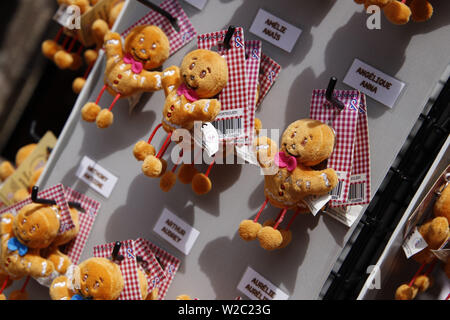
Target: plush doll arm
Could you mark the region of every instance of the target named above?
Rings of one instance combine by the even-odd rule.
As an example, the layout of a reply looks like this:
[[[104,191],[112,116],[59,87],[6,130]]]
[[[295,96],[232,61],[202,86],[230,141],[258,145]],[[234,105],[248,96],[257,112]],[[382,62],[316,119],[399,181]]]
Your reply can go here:
[[[166,96],[174,90],[175,90],[180,86],[182,82],[181,75],[179,67],[175,66],[171,66],[163,71],[162,74],[162,86],[164,90],[165,96]]]
[[[119,34],[113,32],[109,32],[105,35],[104,42],[105,51],[106,55],[108,61],[110,58],[114,58],[114,59],[118,58],[122,59],[123,57],[123,52],[121,38]]]
[[[99,19],[95,20],[91,27],[91,30],[98,47],[101,47],[103,44],[105,36],[109,31],[109,27],[106,21],[102,19]]]
[[[23,263],[29,275],[34,278],[46,278],[50,276],[55,270],[54,264],[51,261],[40,256],[39,250],[30,250],[23,258]]]
[[[69,257],[61,252],[56,246],[49,250],[45,256],[45,258],[49,260],[54,266],[55,270],[60,274],[64,274],[68,271],[67,270],[72,263]]]
[[[278,151],[278,146],[274,141],[267,137],[261,136],[256,139],[254,143],[256,156],[258,162],[262,168],[269,168],[275,165],[274,160],[275,155]]]
[[[324,170],[314,170],[308,167],[302,167],[299,175],[294,177],[294,187],[299,189],[299,191],[308,195],[323,195],[329,192],[336,186],[338,182],[338,178],[336,173],[333,169],[329,168]]]
[[[71,289],[71,284],[69,279],[65,276],[60,276],[56,278],[55,278],[52,283],[50,287],[50,296],[52,300],[71,300],[71,299],[75,293]]]
[[[9,213],[6,213],[1,216],[0,233],[0,235],[7,234],[8,234],[12,237],[13,237],[13,233],[12,228],[14,218],[13,214]]]
[[[143,70],[140,75],[140,80],[139,84],[140,84],[143,91],[147,92],[151,92],[159,90],[162,88],[162,73],[160,72]]]
[[[221,109],[221,104],[219,100],[215,99],[201,99],[191,103],[186,103],[183,107],[189,115],[193,121],[198,121],[209,122],[214,121]]]

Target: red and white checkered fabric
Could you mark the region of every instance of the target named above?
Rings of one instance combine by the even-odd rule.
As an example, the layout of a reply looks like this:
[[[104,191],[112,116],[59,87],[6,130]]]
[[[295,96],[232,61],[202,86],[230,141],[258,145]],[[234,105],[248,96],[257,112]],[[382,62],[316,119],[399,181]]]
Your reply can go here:
[[[166,277],[164,281],[160,282],[159,286],[159,300],[163,300],[166,294],[169,287],[173,280],[178,269],[180,264],[180,260],[175,257],[159,247],[147,240],[143,239],[147,244],[150,249],[153,253],[164,271]]]
[[[124,281],[124,288],[120,296],[119,295],[119,300],[142,300],[138,275],[138,267],[136,259],[134,244],[134,240],[126,240],[128,241],[123,241],[120,249],[119,254],[123,255],[124,259],[121,261],[115,261],[120,267]],[[111,258],[115,243],[109,243],[104,245],[94,246],[94,256],[96,257]]]
[[[249,134],[254,131],[254,124],[256,104],[256,98],[257,90],[259,79],[259,75],[261,56],[261,41],[257,40],[250,41],[245,41],[246,65],[246,74],[248,103],[249,123],[244,122],[246,128],[248,127],[250,131],[248,132],[249,139],[244,143],[247,145],[252,145],[253,141],[253,134]]]
[[[344,103],[345,109],[341,111],[336,108],[331,106],[325,97],[326,89],[317,89],[313,90],[311,103],[310,118],[319,120],[331,126],[336,131],[336,145],[332,155],[328,160],[328,167],[332,168],[338,173],[339,179],[338,185],[331,193],[333,198],[329,203],[331,207],[339,206],[346,202],[348,197],[356,134],[356,126],[358,121],[359,107],[361,95],[359,91],[355,90],[350,91],[336,90],[332,95]]]
[[[148,247],[147,241],[139,237],[135,242],[136,255],[140,256],[144,260],[140,265],[145,272],[147,276],[148,284],[149,288],[148,291],[149,293],[156,287],[166,279],[165,273],[149,246]]]
[[[75,226],[72,221],[70,214],[69,207],[66,200],[64,188],[62,184],[59,184],[44,190],[38,192],[38,197],[41,198],[51,200],[55,200],[57,205],[59,208],[60,222],[60,226],[59,233],[69,230],[73,229]],[[28,204],[32,203],[31,197],[26,199],[11,206],[4,208],[0,211],[0,216],[5,213],[10,212],[15,216],[19,210],[23,207]]]
[[[229,73],[227,86],[222,91],[219,96],[221,104],[221,112],[225,112],[225,115],[221,114],[215,119],[213,125],[223,127],[219,123],[223,124],[224,133],[229,133],[224,135],[219,132],[219,138],[221,142],[242,143],[253,133],[249,131],[249,126],[254,119],[249,119],[255,115],[251,115],[248,111],[248,104],[246,82],[244,36],[243,29],[238,26],[230,40],[230,49],[227,50],[223,45],[227,30],[204,34],[197,36],[197,44],[200,49],[210,49],[216,45],[218,49],[218,53],[225,57],[228,65],[228,69]],[[233,119],[242,120],[237,122],[227,121]]]
[[[263,53],[261,53],[261,62],[259,76],[259,86],[260,84],[259,97],[256,106],[258,108],[274,83],[278,76],[281,70],[281,66],[276,62],[272,59]]]
[[[66,188],[66,196],[67,202],[75,202],[80,203],[81,207],[86,211],[84,213],[79,210],[79,219],[80,227],[79,232],[76,238],[66,245],[64,250],[71,260],[73,264],[78,265],[79,263],[80,257],[83,251],[95,220],[100,208],[100,203],[97,201],[84,195],[70,188]]]
[[[351,200],[349,194],[349,201],[342,205],[360,205],[370,203],[370,188],[371,184],[370,175],[370,153],[369,136],[367,112],[366,102],[366,98],[365,94],[361,93],[361,98],[359,108],[358,121],[356,129],[355,147],[351,172],[351,186],[355,191],[358,190],[357,196]]]
[[[177,18],[177,21],[180,28],[180,32],[177,32],[173,27],[167,18],[152,10],[146,15],[132,25],[121,34],[124,39],[134,27],[147,24],[151,25],[155,25],[162,29],[168,38],[170,45],[170,56],[192,40],[197,33],[195,29],[184,11],[177,0],[165,0],[160,6],[161,8],[170,13],[173,17]]]

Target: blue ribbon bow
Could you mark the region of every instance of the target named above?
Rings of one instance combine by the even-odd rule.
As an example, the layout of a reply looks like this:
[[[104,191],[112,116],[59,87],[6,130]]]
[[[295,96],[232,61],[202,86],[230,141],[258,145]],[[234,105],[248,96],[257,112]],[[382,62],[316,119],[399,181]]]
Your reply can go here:
[[[20,242],[17,238],[13,237],[8,242],[8,249],[15,252],[17,249],[20,256],[24,256],[28,251],[28,247]]]
[[[71,300],[86,300],[84,297],[78,294],[74,294],[76,295],[72,296]]]

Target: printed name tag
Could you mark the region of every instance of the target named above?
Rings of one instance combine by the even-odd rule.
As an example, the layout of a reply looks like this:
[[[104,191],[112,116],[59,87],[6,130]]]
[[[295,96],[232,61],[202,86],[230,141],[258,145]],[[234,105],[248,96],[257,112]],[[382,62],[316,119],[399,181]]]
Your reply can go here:
[[[247,269],[242,278],[238,286],[238,289],[252,300],[287,300],[289,296],[255,271],[251,267],[247,267]]]
[[[185,254],[188,255],[200,232],[179,218],[168,210],[164,209],[162,214],[154,227],[154,231],[163,238],[179,250]]]
[[[391,108],[392,108],[405,85],[406,84],[384,73],[357,59],[356,58],[348,71],[343,81],[346,84],[362,92],[383,104]]]
[[[288,52],[291,52],[296,42],[302,31],[302,30],[273,15],[260,8],[250,29],[250,32],[267,41],[275,45]]]
[[[416,227],[409,237],[406,239],[402,246],[403,249],[408,260],[410,257],[426,248],[428,246],[426,242]]]
[[[102,195],[106,198],[109,198],[110,195],[118,179],[118,178],[102,167],[94,161],[86,156],[84,156],[78,169],[75,175],[81,180],[87,184],[93,189]]]
[[[184,1],[190,4],[200,10],[202,10],[206,4],[208,0],[186,0]]]

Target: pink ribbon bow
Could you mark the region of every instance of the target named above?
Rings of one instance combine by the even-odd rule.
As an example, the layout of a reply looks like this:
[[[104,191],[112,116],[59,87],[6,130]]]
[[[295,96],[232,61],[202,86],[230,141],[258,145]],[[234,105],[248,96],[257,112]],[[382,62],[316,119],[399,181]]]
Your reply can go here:
[[[143,69],[143,65],[141,62],[134,60],[133,56],[129,53],[128,53],[124,56],[123,61],[127,64],[131,64],[132,66],[131,70],[136,74],[140,74],[141,73]]]
[[[276,154],[274,158],[275,164],[280,168],[285,168],[285,166],[288,170],[289,171],[293,171],[297,166],[297,161],[295,157],[293,156],[288,156],[282,151]]]
[[[195,91],[189,88],[183,83],[178,87],[177,92],[177,94],[180,96],[185,96],[185,97],[188,101],[193,102],[198,100],[198,97]]]

